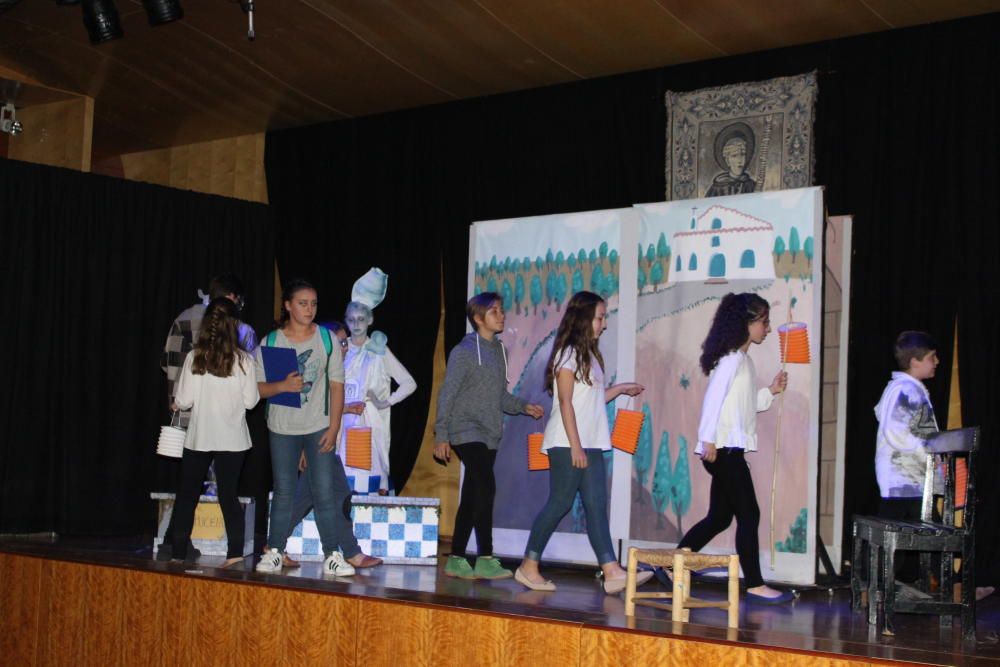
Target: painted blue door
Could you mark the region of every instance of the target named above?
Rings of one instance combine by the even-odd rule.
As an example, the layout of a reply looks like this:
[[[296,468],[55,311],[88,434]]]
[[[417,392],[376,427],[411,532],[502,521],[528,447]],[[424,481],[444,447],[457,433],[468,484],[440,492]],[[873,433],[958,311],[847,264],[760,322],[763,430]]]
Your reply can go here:
[[[712,256],[709,267],[709,278],[723,278],[726,274],[726,269],[725,256],[720,253]]]

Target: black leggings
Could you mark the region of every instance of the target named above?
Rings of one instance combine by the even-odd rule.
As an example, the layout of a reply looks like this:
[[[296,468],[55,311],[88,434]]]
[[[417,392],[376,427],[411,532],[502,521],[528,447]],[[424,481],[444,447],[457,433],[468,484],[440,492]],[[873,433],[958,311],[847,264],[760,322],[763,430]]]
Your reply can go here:
[[[472,442],[451,447],[465,467],[465,478],[462,486],[460,502],[456,515],[452,545],[452,554],[464,557],[472,530],[475,527],[478,554],[482,556],[491,556],[493,552],[492,531],[493,525],[493,509],[496,490],[494,467],[497,451],[489,449],[483,442]]]
[[[238,499],[238,483],[246,452],[214,451],[204,452],[184,449],[181,465],[181,482],[175,500],[172,542],[172,555],[175,560],[186,558],[189,538],[193,527],[195,511],[199,500],[206,472],[214,458],[220,509],[223,515],[227,537],[227,558],[244,557],[244,515]]]
[[[690,548],[694,551],[699,551],[717,535],[726,529],[735,517],[737,523],[736,536],[736,549],[748,589],[764,584],[760,568],[758,532],[760,513],[750,472],[741,448],[722,448],[717,450],[716,460],[710,463],[703,460],[703,465],[712,477],[710,492],[710,504],[707,516],[689,530],[678,544],[678,548]]]

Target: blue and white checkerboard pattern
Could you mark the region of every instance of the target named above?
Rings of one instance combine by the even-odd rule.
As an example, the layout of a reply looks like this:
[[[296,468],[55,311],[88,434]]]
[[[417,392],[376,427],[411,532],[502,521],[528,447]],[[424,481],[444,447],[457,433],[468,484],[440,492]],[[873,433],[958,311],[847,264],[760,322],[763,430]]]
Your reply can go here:
[[[352,498],[353,506],[352,514],[355,535],[363,552],[381,558],[388,564],[437,564],[439,513],[440,500],[435,498],[423,498],[376,496],[356,496]],[[298,559],[309,561],[323,559],[322,547],[312,511],[295,529],[286,544],[286,550]]]
[[[381,475],[371,475],[365,472],[352,469],[352,473],[347,475],[348,484],[352,491],[361,494],[377,494],[381,481]]]

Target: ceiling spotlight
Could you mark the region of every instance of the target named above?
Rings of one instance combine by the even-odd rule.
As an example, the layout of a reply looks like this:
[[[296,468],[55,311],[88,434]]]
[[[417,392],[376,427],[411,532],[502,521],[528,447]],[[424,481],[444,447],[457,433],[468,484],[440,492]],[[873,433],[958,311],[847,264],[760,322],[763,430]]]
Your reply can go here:
[[[183,9],[180,4],[179,0],[143,0],[142,3],[145,9],[150,25],[155,26],[166,24],[183,18]]]
[[[112,0],[82,0],[83,20],[91,43],[95,45],[123,37],[124,33],[122,29],[118,12]]]
[[[12,135],[19,135],[23,130],[22,124],[15,119],[15,109],[12,103],[8,103],[0,107],[0,132]]]

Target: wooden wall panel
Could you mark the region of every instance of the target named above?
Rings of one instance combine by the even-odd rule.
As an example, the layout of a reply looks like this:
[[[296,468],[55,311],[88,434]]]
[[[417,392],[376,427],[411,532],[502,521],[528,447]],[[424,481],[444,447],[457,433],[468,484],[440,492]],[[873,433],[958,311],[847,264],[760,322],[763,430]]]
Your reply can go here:
[[[421,607],[415,605],[375,601],[364,599],[361,603],[358,620],[359,646],[359,663],[372,667],[382,666],[394,667],[400,663],[400,657],[405,655],[407,664],[416,667],[433,667],[450,664],[462,665],[513,666],[540,664],[579,665],[579,624],[550,622]]]
[[[91,153],[94,107],[94,99],[87,97],[78,98],[25,107],[17,109],[17,118],[25,128],[21,134],[9,138],[8,156],[13,159],[89,172],[91,167]]]
[[[286,638],[284,664],[295,665],[333,665],[349,667],[366,661],[357,659],[358,626],[356,622],[360,601],[356,598],[299,592],[291,593],[285,592],[285,624],[296,629]]]
[[[415,667],[456,664],[494,666],[546,665],[600,667],[623,664],[720,665],[805,665],[825,667],[861,667],[873,661],[858,660],[587,627],[579,623],[551,621],[422,606],[411,603],[290,590],[259,585],[55,561],[0,553],[0,589],[5,611],[0,617],[0,663],[23,665],[207,665],[311,665]]]
[[[39,622],[39,600],[44,561],[40,559],[1,557],[0,562],[0,588],[2,592],[3,608],[0,614],[0,659],[7,664],[18,665],[28,665],[35,664],[35,655],[37,651],[37,630]]]
[[[106,665],[121,664],[126,658],[123,651],[124,639],[121,631],[125,576],[126,572],[116,568],[97,567],[75,564],[56,563],[56,569],[61,570],[68,565],[76,578],[82,579],[85,583],[83,638],[80,659],[76,664],[93,665]]]
[[[39,609],[37,665],[66,665],[75,664],[83,652],[84,636],[83,630],[87,598],[87,582],[84,567],[45,559],[39,597]]]
[[[264,203],[268,202],[264,169],[264,133],[259,133],[199,143],[121,155],[122,172],[127,179]]]
[[[142,572],[130,572],[124,578],[121,616],[123,641],[122,648],[124,661],[139,665],[159,665],[164,655],[163,623],[167,613],[165,598],[170,578],[162,575]]]
[[[582,630],[579,667],[604,667],[612,664],[631,665],[658,664],[703,666],[712,665],[767,667],[778,664],[787,667],[809,666],[814,667],[869,667],[870,661],[858,661],[790,652],[778,652],[732,645],[586,628]]]

